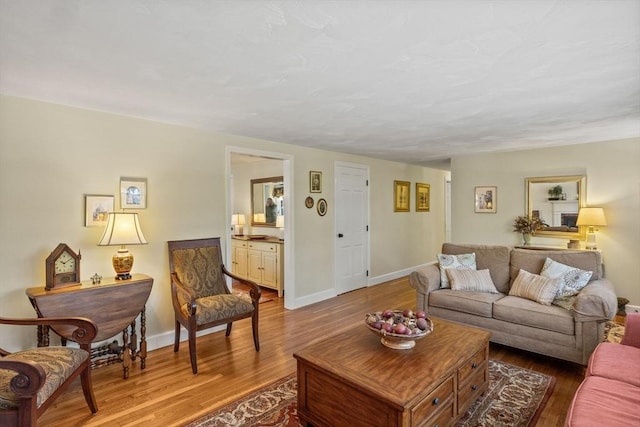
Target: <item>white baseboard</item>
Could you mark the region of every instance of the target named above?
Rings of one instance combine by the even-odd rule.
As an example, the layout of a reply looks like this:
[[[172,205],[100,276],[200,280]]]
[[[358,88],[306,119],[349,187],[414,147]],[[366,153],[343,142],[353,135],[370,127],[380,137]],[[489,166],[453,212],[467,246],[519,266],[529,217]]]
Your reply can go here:
[[[625,310],[627,314],[632,313],[640,313],[640,306],[630,305],[626,305],[625,308]]]
[[[435,261],[417,266],[410,267],[405,269],[370,278],[367,286],[373,286],[389,281],[397,279],[403,277],[408,276],[412,272],[418,269],[423,268],[429,265],[435,264]]]
[[[147,347],[148,351],[150,351],[164,347],[171,346],[174,344],[174,332],[172,329],[171,331],[163,332],[162,333],[147,337]],[[197,332],[196,335],[197,337],[220,331],[226,330],[226,325],[222,325],[217,327]],[[186,342],[188,338],[187,331],[183,328],[181,331],[180,342]]]

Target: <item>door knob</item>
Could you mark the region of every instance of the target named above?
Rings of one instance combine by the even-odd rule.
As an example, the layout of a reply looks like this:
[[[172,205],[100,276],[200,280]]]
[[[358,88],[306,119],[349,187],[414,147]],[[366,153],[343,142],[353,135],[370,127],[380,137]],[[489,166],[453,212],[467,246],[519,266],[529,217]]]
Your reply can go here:
[[[341,234],[340,232],[338,235],[338,238],[342,238],[343,236],[342,232]]]

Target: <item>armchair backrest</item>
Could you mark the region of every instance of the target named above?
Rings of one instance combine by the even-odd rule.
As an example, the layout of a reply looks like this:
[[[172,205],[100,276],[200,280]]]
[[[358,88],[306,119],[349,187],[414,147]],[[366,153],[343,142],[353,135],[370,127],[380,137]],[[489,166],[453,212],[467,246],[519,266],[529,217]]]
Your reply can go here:
[[[222,269],[222,259],[220,238],[207,238],[168,242],[170,273],[175,274],[182,284],[193,293],[196,298],[200,298],[213,295],[229,293]]]

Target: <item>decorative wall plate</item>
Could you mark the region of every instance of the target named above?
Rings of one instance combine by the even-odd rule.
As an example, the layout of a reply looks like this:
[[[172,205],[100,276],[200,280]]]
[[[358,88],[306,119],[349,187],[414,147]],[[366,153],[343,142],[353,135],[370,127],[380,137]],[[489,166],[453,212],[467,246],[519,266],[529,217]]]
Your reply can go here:
[[[317,203],[317,211],[320,216],[324,216],[327,212],[327,203],[325,199],[319,199]]]
[[[308,196],[305,200],[305,206],[308,208],[312,208],[314,204],[314,199],[310,196]]]

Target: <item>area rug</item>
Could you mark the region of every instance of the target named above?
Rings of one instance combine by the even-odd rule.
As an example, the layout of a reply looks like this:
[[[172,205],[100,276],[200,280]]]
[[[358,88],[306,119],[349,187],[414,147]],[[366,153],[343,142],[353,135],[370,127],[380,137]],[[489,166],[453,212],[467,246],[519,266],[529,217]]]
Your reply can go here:
[[[616,343],[620,343],[624,335],[625,330],[625,326],[623,324],[617,323],[613,321],[608,321],[605,325],[605,330],[604,337],[603,341],[608,342]]]
[[[477,427],[481,426],[504,427],[531,427],[535,425],[554,387],[555,378],[547,375],[490,359],[489,364],[490,380],[488,390],[472,406],[455,427]],[[291,374],[209,414],[191,423],[186,427],[247,427],[251,426],[276,427],[300,427],[297,415],[296,374]]]

